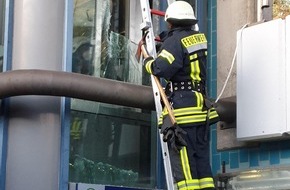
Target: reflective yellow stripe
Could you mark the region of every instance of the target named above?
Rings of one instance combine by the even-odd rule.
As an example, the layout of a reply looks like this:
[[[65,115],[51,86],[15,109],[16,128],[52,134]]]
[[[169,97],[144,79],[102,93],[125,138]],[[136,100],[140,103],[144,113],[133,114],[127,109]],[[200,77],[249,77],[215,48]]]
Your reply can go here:
[[[198,107],[185,107],[187,108],[182,108],[174,109],[173,111],[175,116],[183,115],[196,114],[206,114],[207,112],[208,111],[203,111],[202,108]],[[168,114],[167,110],[166,112],[163,112],[167,114]]]
[[[80,139],[81,127],[81,121],[77,118],[75,118],[72,124],[71,131],[70,130],[72,138],[76,140],[79,139]]]
[[[206,115],[200,115],[202,116],[196,115],[194,116],[188,116],[176,118],[177,124],[181,124],[192,123],[205,122],[206,120]]]
[[[149,61],[148,61],[145,66],[147,72],[151,74],[152,74],[152,67],[151,66],[154,61],[153,59]]]
[[[182,166],[184,175],[185,175],[185,179],[188,180],[192,179],[190,168],[188,160],[187,150],[186,147],[183,147],[180,152]]]
[[[187,188],[185,180],[178,182],[177,185],[179,190],[183,189],[181,190],[187,190]]]
[[[192,60],[197,58],[197,54],[196,53],[192,55],[190,55],[189,59],[190,57],[190,61],[192,61]]]
[[[210,119],[219,117],[218,114],[214,108],[210,109]]]
[[[188,180],[186,181],[188,189],[187,187],[187,189],[192,190],[196,190],[200,189],[199,180],[197,179],[191,179],[193,180]]]
[[[203,101],[203,95],[200,93],[196,91],[195,90],[195,94],[197,98],[196,97],[197,103],[197,107],[203,107],[203,103],[204,99]]]
[[[177,122],[177,124],[198,123],[203,122],[205,122],[207,118],[207,110],[203,110],[202,108],[204,107],[200,106],[202,107],[191,107],[174,109],[173,112]],[[209,120],[214,119],[219,117],[214,107],[210,109]],[[162,113],[162,114],[158,120],[158,125],[162,125],[164,116],[166,116],[168,113],[166,109],[164,109]],[[203,97],[198,99],[202,99],[202,102],[199,103],[199,105],[203,105]]]
[[[196,70],[196,74],[194,75],[196,75],[196,79],[197,81],[201,81],[200,72],[200,70],[199,61],[195,61],[196,67],[195,65]]]
[[[213,178],[209,177],[205,178],[203,178],[199,180],[199,184],[201,189],[206,188],[214,188],[214,185]]]
[[[196,190],[200,189],[199,182],[199,180],[197,179],[192,179],[188,180],[184,180],[177,183],[178,189],[181,190],[181,189],[184,190]]]
[[[200,73],[200,69],[199,62],[197,59],[196,61],[194,61],[190,63],[191,69],[191,73],[190,75],[192,80],[197,81],[201,81]]]
[[[173,55],[169,52],[163,49],[158,56],[159,57],[160,56],[166,59],[168,59],[166,60],[170,63],[168,64],[172,64],[175,59]]]
[[[185,108],[181,108],[173,110],[177,123],[178,124],[183,124],[199,122],[205,122],[207,117],[207,113],[206,109],[204,112],[202,109],[202,107],[189,107]],[[211,107],[210,112],[209,119],[214,119],[218,117],[218,115],[215,109]],[[158,121],[159,126],[160,125],[163,123],[163,119],[168,113],[166,109],[166,111],[164,110],[161,116]]]
[[[200,102],[202,108],[204,104],[204,98],[202,94],[200,93],[198,93],[200,97]]]

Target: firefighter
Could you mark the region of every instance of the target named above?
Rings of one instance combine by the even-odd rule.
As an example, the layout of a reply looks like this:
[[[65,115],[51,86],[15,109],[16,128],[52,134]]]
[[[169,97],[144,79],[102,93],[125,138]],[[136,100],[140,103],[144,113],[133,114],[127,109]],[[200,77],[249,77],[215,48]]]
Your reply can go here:
[[[206,82],[207,40],[204,34],[197,31],[195,26],[198,22],[194,14],[193,9],[190,4],[184,1],[176,1],[170,4],[165,13],[165,20],[168,24],[168,32],[166,32],[166,36],[162,37],[162,45],[155,59],[149,55],[146,49],[146,44],[142,45],[143,62],[147,72],[167,81],[167,85],[165,89],[171,103],[178,126],[187,133],[181,134],[187,145],[180,148],[179,151],[174,151],[170,143],[168,143],[169,148],[174,180],[177,189],[184,190],[201,189],[206,190],[215,189],[210,165],[209,144],[209,125],[216,123],[219,119],[218,115],[206,95]],[[164,119],[166,115],[165,110],[159,120],[160,127]]]

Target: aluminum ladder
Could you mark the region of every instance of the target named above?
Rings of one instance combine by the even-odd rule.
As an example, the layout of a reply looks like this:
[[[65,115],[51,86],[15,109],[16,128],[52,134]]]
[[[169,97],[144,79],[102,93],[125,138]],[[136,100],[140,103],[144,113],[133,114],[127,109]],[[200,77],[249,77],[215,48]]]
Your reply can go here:
[[[164,12],[156,10],[151,9],[150,7],[149,0],[140,0],[141,9],[143,22],[142,23],[140,27],[143,32],[147,31],[149,32],[146,37],[146,45],[149,55],[150,55],[154,58],[158,57],[157,56],[155,44],[155,38],[154,34],[152,21],[151,14],[160,16],[164,16]],[[162,135],[159,130],[162,155],[163,159],[166,178],[166,182],[167,188],[169,190],[174,190],[174,182],[171,167],[169,152],[167,143],[162,141],[163,135]],[[154,95],[155,107],[156,107],[157,119],[161,116],[162,112],[162,106],[160,100],[160,93],[159,91],[153,75],[151,75],[151,81]],[[176,0],[167,0],[168,6]]]

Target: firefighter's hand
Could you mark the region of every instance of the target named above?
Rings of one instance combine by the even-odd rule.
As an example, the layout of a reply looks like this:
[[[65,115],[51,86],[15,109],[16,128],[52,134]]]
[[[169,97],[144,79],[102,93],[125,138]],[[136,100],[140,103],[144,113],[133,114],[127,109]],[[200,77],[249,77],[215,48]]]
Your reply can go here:
[[[169,142],[171,145],[172,149],[173,149],[178,152],[182,149],[183,146],[187,146],[187,144],[183,136],[186,135],[186,132],[176,124],[174,125],[172,125],[171,121],[169,117],[170,116],[166,116],[163,121],[163,123],[161,127],[161,131],[160,131],[163,135],[163,141],[165,142]]]
[[[177,138],[176,138],[174,130],[171,127],[169,130],[168,129],[166,134],[163,134],[163,141],[166,142],[170,143],[171,148],[177,153],[179,153],[183,146],[184,145],[179,145],[181,144],[177,143]]]
[[[141,50],[141,52],[144,58],[150,57],[149,56],[149,54],[146,47],[146,36],[148,35],[149,31],[146,31],[142,37],[138,44],[138,48],[139,46]]]

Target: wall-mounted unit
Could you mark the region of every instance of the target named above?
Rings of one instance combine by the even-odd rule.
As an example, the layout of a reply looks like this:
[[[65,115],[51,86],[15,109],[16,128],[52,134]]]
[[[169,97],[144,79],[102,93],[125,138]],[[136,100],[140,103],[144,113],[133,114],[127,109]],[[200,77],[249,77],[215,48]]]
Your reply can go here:
[[[237,136],[238,140],[261,140],[277,138],[289,134],[290,130],[290,42],[290,15],[285,20],[279,19],[248,27],[237,32],[237,42],[238,46],[237,57]]]

